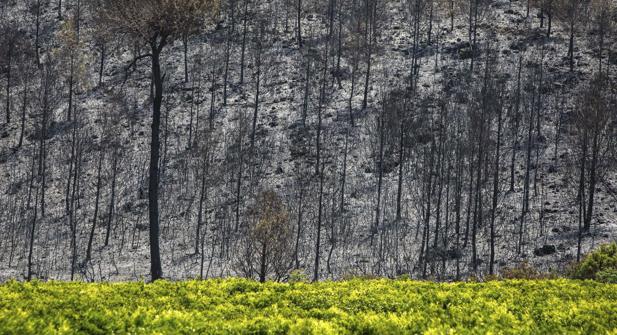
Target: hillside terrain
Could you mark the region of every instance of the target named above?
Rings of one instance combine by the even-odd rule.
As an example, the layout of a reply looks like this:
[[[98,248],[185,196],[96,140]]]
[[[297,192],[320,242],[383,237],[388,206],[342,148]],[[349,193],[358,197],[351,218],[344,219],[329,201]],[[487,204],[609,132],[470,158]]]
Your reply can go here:
[[[485,276],[526,262],[544,271],[560,271],[599,244],[617,240],[617,2],[613,0],[464,1],[412,0],[221,0],[194,30],[171,34],[160,55],[161,91],[158,87],[149,45],[103,21],[105,4],[114,1],[76,0],[4,0],[0,2],[0,220],[0,280],[25,279],[112,281],[150,279],[153,235],[159,238],[162,277],[176,279],[240,276],[258,279],[286,280],[295,269],[317,280],[361,276],[430,278],[443,281]],[[152,166],[153,110],[160,92],[160,156]],[[152,230],[152,167],[157,168],[158,229]]]

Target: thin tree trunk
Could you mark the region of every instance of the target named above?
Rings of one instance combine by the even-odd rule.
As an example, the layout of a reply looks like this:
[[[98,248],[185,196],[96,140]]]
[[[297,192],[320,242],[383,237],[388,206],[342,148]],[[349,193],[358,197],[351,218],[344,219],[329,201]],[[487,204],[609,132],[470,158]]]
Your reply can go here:
[[[499,190],[499,180],[500,158],[501,141],[502,121],[502,112],[501,107],[499,107],[498,122],[497,141],[496,148],[496,152],[494,168],[493,175],[493,194],[491,215],[490,232],[490,255],[489,274],[494,275],[495,251],[495,240],[496,236],[495,231],[495,222],[497,206],[498,202]]]
[[[235,225],[234,230],[236,233],[239,229],[240,223],[240,207],[242,195],[241,194],[243,173],[244,159],[244,154],[242,146],[242,129],[239,133],[238,144],[239,148],[238,150],[239,158],[239,162],[237,176],[236,190],[235,209]]]
[[[41,4],[41,0],[37,0],[36,5],[36,10],[35,31],[35,52],[36,56],[37,64],[40,68],[41,63],[40,58],[39,48],[40,50],[40,28]]]
[[[151,276],[153,281],[161,278],[163,274],[161,265],[159,243],[159,174],[160,142],[160,129],[161,107],[163,95],[163,77],[160,66],[160,54],[166,43],[166,36],[161,36],[161,40],[157,41],[158,35],[151,41],[152,57],[152,77],[154,89],[153,109],[152,122],[149,176],[149,234],[150,244]]]
[[[319,281],[319,274],[320,252],[321,229],[322,227],[323,205],[323,195],[324,173],[324,167],[325,163],[323,163],[321,169],[319,176],[319,183],[320,185],[319,190],[318,213],[318,217],[316,230],[315,253],[314,267],[313,278],[313,282]]]
[[[304,189],[304,185],[300,185],[300,192],[298,200],[298,214],[296,231],[296,235],[294,251],[295,269],[300,269],[299,252],[300,242],[301,238],[303,211]]]
[[[348,127],[345,136],[345,144],[343,156],[342,178],[341,179],[341,191],[340,210],[341,214],[343,214],[345,210],[345,196],[346,178],[347,168],[348,150],[348,146],[349,134],[350,130]]]
[[[354,63],[352,64],[351,81],[350,94],[348,102],[348,107],[350,122],[351,127],[355,127],[354,121],[353,110],[353,101],[354,93],[356,78],[356,71],[357,65],[355,61],[351,61]]]
[[[101,86],[102,84],[102,80],[104,69],[105,60],[106,54],[106,48],[104,42],[102,45],[101,43],[100,56],[99,76],[98,85]]]
[[[240,72],[240,85],[243,85],[244,81],[244,69],[246,44],[247,28],[247,21],[248,1],[250,0],[244,0],[243,26],[242,37],[241,49]]]
[[[92,247],[98,216],[100,196],[100,192],[102,180],[102,173],[101,175],[102,167],[102,162],[104,157],[104,153],[102,149],[100,149],[97,170],[96,194],[95,197],[95,205],[92,223],[92,226],[90,232],[84,264],[88,262],[91,258],[91,253]]]
[[[32,276],[32,265],[33,251],[35,239],[36,225],[38,205],[38,189],[36,194],[35,199],[34,213],[32,218],[32,222],[30,234],[29,249],[28,254],[27,267],[27,271],[26,280],[31,282]]]
[[[71,121],[72,116],[73,98],[74,75],[74,57],[75,56],[71,55],[70,63],[70,67],[69,86],[68,102],[67,117],[67,121]]]
[[[259,103],[260,94],[261,72],[261,47],[259,47],[256,68],[256,84],[255,95],[253,116],[252,125],[252,129],[250,142],[251,146],[251,153],[253,153],[255,144],[256,132],[257,123],[258,119]]]
[[[297,40],[299,48],[303,47],[302,34],[301,22],[302,6],[302,0],[297,0]]]
[[[107,219],[107,224],[105,240],[104,246],[109,246],[109,241],[113,219],[114,213],[116,188],[117,172],[118,156],[117,158],[118,150],[114,149],[114,155],[112,165],[112,177],[111,192],[109,208]]]
[[[428,42],[427,40],[428,45],[431,45],[432,43],[433,20],[433,14],[434,4],[433,0],[428,0],[429,2],[429,13],[427,38]]]
[[[597,170],[598,151],[599,151],[598,145],[599,135],[597,127],[594,131],[591,154],[592,156],[591,164],[589,168],[590,173],[589,182],[588,201],[588,205],[585,219],[583,228],[584,232],[589,232],[591,227],[591,223],[593,215],[595,192],[596,185],[597,181]]]
[[[183,45],[183,56],[184,64],[184,79],[185,83],[188,83],[189,79],[188,70],[188,36],[184,35],[182,39]]]
[[[6,94],[6,124],[10,124],[11,120],[10,107],[10,95],[11,73],[11,69],[12,53],[13,45],[9,45],[8,47],[7,68],[7,73]]]
[[[400,221],[402,217],[402,204],[403,182],[403,173],[404,157],[405,159],[404,152],[404,140],[405,132],[403,127],[403,123],[402,121],[400,126],[399,143],[399,169],[398,173],[397,194],[396,217],[396,221]]]
[[[379,131],[380,135],[379,144],[379,151],[377,169],[378,176],[377,185],[377,195],[375,211],[375,221],[371,234],[375,233],[379,230],[380,226],[381,206],[382,188],[383,180],[383,166],[385,143],[385,123],[384,119],[385,115],[385,105],[382,109],[382,113],[379,117]]]
[[[206,192],[206,177],[207,171],[206,164],[208,164],[203,162],[204,166],[202,174],[201,183],[200,197],[198,209],[198,216],[196,229],[195,242],[195,248],[194,253],[195,255],[199,254],[200,248],[199,244],[201,237],[201,229],[203,217],[203,208],[205,200]],[[201,249],[203,250],[203,246]]]
[[[570,72],[574,72],[574,44],[575,26],[575,22],[574,18],[570,18],[570,24],[569,41],[568,54],[569,60]]]
[[[227,106],[227,95],[228,97],[227,90],[228,85],[229,67],[230,56],[231,42],[231,34],[228,34],[225,49],[225,56],[223,82],[223,106]]]
[[[578,221],[577,256],[577,263],[580,259],[582,246],[583,223],[586,217],[585,212],[585,178],[586,170],[587,148],[587,135],[586,131],[585,131],[581,140],[582,142],[581,158],[580,163],[580,169],[579,182],[578,193],[579,215]]]
[[[25,130],[26,113],[27,109],[28,89],[28,82],[29,76],[25,75],[24,76],[23,98],[22,104],[21,123],[21,127],[19,140],[17,148],[22,148]]]
[[[374,24],[374,19],[372,13],[373,11],[370,4],[371,0],[364,0],[367,2],[366,7],[366,33],[365,31],[367,45],[366,60],[367,66],[364,85],[364,92],[363,96],[362,109],[366,109],[368,101],[368,97],[372,59],[373,34]]]
[[[515,167],[516,157],[518,142],[518,135],[520,123],[520,105],[521,83],[522,61],[523,56],[521,55],[519,58],[517,76],[517,87],[516,91],[515,104],[513,114],[514,122],[514,126],[512,130],[513,134],[512,143],[512,152],[510,168],[510,187],[509,192],[514,192],[515,178]]]

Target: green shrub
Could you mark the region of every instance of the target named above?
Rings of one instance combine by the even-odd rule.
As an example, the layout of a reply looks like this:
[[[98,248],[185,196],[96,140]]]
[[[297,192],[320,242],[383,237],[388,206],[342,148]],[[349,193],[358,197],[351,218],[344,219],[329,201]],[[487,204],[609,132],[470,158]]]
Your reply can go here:
[[[365,274],[349,273],[345,273],[341,276],[343,281],[362,280],[375,280],[380,279],[380,277],[376,275],[370,274]]]
[[[604,269],[606,270],[599,271],[596,275],[596,280],[597,280],[601,282],[608,283],[617,284],[617,270],[615,269]]]
[[[593,279],[602,281],[615,282],[617,271],[617,243],[612,243],[603,245],[596,250],[587,255],[581,262],[575,265],[571,271],[571,277],[579,279]]]
[[[410,280],[413,278],[410,275],[405,273],[400,275],[395,279],[400,280],[407,281],[405,280]]]
[[[41,282],[0,284],[0,334],[308,334],[588,334],[617,334],[617,285],[590,281],[568,280],[514,280],[479,283],[438,283],[407,280],[360,280],[333,282],[280,284],[268,282],[263,284],[243,279],[142,283],[77,283]]]
[[[289,275],[288,282],[291,283],[299,283],[303,282],[305,283],[309,282],[309,278],[308,277],[304,271],[300,269],[295,269],[294,271],[293,269]]]

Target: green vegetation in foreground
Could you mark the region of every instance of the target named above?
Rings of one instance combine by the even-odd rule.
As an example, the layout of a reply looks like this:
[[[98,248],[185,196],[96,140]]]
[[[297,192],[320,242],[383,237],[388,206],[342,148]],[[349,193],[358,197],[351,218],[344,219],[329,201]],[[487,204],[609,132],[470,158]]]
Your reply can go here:
[[[276,283],[261,284],[241,279],[203,281],[140,283],[101,283],[97,284],[52,282],[10,283],[0,285],[0,334],[236,334],[417,334],[491,333],[550,334],[617,334],[617,285],[575,280],[497,281],[482,283],[435,283],[404,280],[357,280],[338,282],[280,284]]]

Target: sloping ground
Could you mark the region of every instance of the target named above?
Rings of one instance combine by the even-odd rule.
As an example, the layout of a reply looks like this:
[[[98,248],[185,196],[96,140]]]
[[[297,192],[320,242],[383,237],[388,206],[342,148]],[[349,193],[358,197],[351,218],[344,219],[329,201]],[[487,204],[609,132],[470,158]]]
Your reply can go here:
[[[246,280],[231,279],[205,281],[138,283],[102,283],[98,284],[43,282],[22,283],[10,282],[0,287],[0,334],[126,334],[330,334],[452,334],[456,333],[541,334],[617,334],[617,285],[586,281],[557,280],[535,281],[500,281],[481,283],[434,283],[405,280],[390,280],[279,284],[273,283],[261,284]]]

